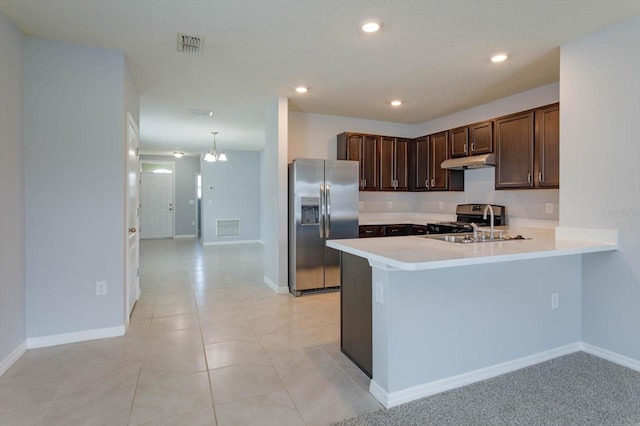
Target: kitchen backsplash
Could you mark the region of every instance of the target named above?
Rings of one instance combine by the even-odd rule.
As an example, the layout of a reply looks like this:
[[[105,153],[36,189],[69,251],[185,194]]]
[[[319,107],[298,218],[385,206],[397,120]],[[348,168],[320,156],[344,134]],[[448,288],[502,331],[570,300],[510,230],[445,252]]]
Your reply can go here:
[[[494,168],[487,168],[465,171],[465,192],[398,192],[359,192],[360,212],[367,213],[398,212],[408,212],[454,214],[456,205],[466,203],[489,203],[507,206],[508,218],[548,220],[558,221],[559,197],[559,189],[535,190],[505,190],[495,191],[494,186]],[[547,213],[550,206],[551,213]]]

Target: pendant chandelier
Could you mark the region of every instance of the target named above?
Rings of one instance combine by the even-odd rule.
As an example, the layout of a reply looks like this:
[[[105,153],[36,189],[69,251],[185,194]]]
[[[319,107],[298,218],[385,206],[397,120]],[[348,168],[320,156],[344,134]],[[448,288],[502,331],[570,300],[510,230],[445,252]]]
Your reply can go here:
[[[213,150],[209,150],[205,156],[204,161],[210,162],[223,161],[227,161],[227,157],[225,153],[223,152],[222,151],[219,155],[217,151],[217,150],[215,137],[218,132],[212,132],[213,136]]]

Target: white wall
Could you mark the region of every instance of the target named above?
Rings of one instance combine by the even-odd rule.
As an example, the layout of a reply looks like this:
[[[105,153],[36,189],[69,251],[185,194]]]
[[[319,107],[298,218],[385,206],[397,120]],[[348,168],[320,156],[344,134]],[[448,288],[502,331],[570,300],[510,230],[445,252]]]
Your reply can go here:
[[[220,243],[245,240],[253,241],[260,240],[260,152],[254,151],[226,151],[228,161],[211,163],[202,161],[202,243]],[[241,237],[216,237],[216,223],[217,219],[241,219]]]
[[[348,131],[413,138],[446,130],[557,102],[559,98],[559,84],[554,83],[417,125],[413,125],[357,119],[335,116],[294,112],[289,112],[289,138],[288,161],[298,158],[336,159],[337,134]],[[489,203],[507,205],[509,218],[558,220],[558,207],[559,193],[557,189],[537,190],[495,190],[494,168],[465,171],[465,192],[432,192],[410,193],[376,192],[360,192],[359,200],[362,204],[361,212],[406,212],[445,213],[454,214],[456,205],[462,203]],[[554,214],[546,214],[545,209],[547,203],[554,204]],[[441,201],[444,209],[439,209]]]
[[[288,212],[287,206],[288,190],[287,162],[288,126],[288,100],[284,98],[278,98],[269,105],[265,112],[265,147],[261,154],[261,208],[262,238],[265,244],[265,282],[271,286],[276,292],[283,293],[288,292]]]
[[[33,338],[100,329],[111,330],[123,326],[125,279],[125,173],[126,107],[137,100],[127,76],[127,67],[123,52],[93,48],[34,38],[26,38],[24,49],[24,101],[26,177],[26,223],[27,337]],[[108,295],[95,296],[95,282],[108,281]]]
[[[22,34],[4,15],[0,14],[0,219],[0,376],[23,350],[26,337],[25,264],[24,150],[23,145],[23,99],[22,95],[23,77],[23,45]]]
[[[179,159],[173,156],[151,155],[140,155],[140,161],[153,161],[172,162],[175,164],[174,171],[174,211],[175,215],[174,220],[174,236],[197,236],[197,211],[196,174],[200,173],[200,157],[189,157],[185,156]]]
[[[337,116],[296,112],[289,112],[289,128],[288,163],[297,158],[336,159],[337,149],[337,135],[346,131],[404,137],[413,137],[411,126],[398,123],[376,121]]]
[[[586,255],[583,264],[583,341],[640,361],[640,262],[640,144],[638,140],[638,120],[640,116],[640,18],[635,18],[561,46],[560,90],[561,110],[561,151],[560,226],[617,229],[619,233],[619,251],[604,255]]]

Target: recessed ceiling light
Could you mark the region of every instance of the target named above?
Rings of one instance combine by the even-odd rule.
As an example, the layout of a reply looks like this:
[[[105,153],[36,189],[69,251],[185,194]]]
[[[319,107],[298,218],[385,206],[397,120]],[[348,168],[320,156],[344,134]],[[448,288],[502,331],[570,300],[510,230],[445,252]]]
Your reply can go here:
[[[402,101],[400,100],[393,100],[389,103],[393,106],[396,107],[402,105]]]
[[[502,62],[506,60],[508,57],[509,56],[505,53],[500,53],[493,55],[491,58],[491,62],[496,63]]]
[[[380,30],[382,25],[382,23],[378,21],[373,20],[369,20],[365,22],[361,25],[361,27],[362,31],[366,33],[374,33]]]
[[[306,93],[308,92],[308,88],[304,86],[299,86],[295,88],[295,89],[297,93]]]
[[[178,158],[182,158],[184,155],[184,153],[182,152],[173,152],[174,157]]]

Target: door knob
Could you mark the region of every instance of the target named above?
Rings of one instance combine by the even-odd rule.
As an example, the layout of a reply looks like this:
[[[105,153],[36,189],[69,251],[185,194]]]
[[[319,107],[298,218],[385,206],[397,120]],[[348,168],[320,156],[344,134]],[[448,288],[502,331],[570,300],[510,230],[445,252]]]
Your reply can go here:
[[[134,233],[136,232],[136,228],[134,227],[130,227],[129,230],[130,233]]]

